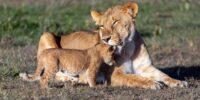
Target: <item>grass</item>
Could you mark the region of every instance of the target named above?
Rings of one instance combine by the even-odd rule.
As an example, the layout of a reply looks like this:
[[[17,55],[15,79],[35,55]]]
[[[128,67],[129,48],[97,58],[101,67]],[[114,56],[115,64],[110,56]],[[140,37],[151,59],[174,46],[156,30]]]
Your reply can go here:
[[[154,64],[163,70],[171,71],[167,73],[177,78],[186,79],[189,81],[190,87],[188,88],[165,89],[158,91],[120,87],[115,88],[111,87],[100,86],[95,89],[91,89],[86,86],[79,86],[71,87],[70,83],[64,88],[54,88],[51,90],[40,90],[39,88],[38,82],[31,83],[20,80],[17,73],[26,71],[30,72],[34,72],[36,64],[36,57],[37,45],[39,38],[44,31],[49,31],[54,33],[57,35],[65,34],[79,30],[88,30],[95,29],[95,25],[90,16],[90,10],[93,9],[103,11],[114,5],[121,4],[128,1],[109,0],[111,1],[102,0],[98,1],[90,0],[86,1],[82,0],[77,0],[69,1],[71,0],[50,1],[40,0],[37,2],[30,3],[31,1],[20,1],[12,2],[0,1],[0,77],[0,98],[7,99],[37,99],[56,99],[54,98],[63,99],[67,98],[72,99],[85,99],[90,97],[102,99],[103,98],[115,98],[119,99],[126,98],[146,98],[157,99],[165,98],[172,99],[180,97],[184,99],[198,99],[200,83],[198,74],[200,62],[200,44],[200,12],[199,14],[200,6],[200,2],[197,0],[175,0],[172,2],[165,0],[146,0],[138,1],[139,5],[139,13],[136,22],[136,28],[142,35],[146,42],[153,60]],[[14,91],[16,92],[9,92]]]
[[[99,7],[103,4],[89,5],[85,4],[85,5],[74,3],[76,4],[63,4],[55,3],[57,4],[43,5],[29,5],[24,4],[15,6],[15,7],[7,5],[2,5],[0,10],[1,14],[0,17],[0,28],[1,26],[0,33],[0,37],[11,36],[15,36],[15,38],[16,42],[20,42],[25,41],[25,42],[30,41],[28,42],[33,41],[36,43],[37,40],[42,33],[47,30],[55,33],[56,34],[62,32],[66,33],[79,30],[87,30],[91,28],[94,28],[94,24],[91,19],[90,14],[90,10],[95,6]],[[108,4],[103,6],[108,6],[109,2]]]
[[[0,36],[1,38],[14,36],[15,44],[23,45],[27,43],[33,42],[36,44],[40,35],[47,30],[59,35],[62,32],[67,33],[79,30],[89,30],[96,27],[90,16],[90,9],[104,10],[111,6],[117,4],[121,4],[115,0],[107,3],[106,4],[103,2],[91,4],[80,3],[75,3],[70,5],[68,4],[61,4],[57,3],[48,5],[32,5],[24,4],[12,6],[4,4],[5,5],[0,6]],[[172,2],[160,1],[159,4],[148,3],[144,2],[139,2],[140,8],[139,16],[137,18],[137,29],[139,30],[146,31],[143,33],[148,33],[151,35],[161,36],[164,38],[170,37],[174,37],[174,35],[185,35],[190,34],[192,38],[196,36],[200,36],[198,27],[200,22],[198,19],[200,16],[198,13],[199,7],[198,3],[189,2],[183,1],[185,2]],[[168,6],[164,6],[166,2]]]

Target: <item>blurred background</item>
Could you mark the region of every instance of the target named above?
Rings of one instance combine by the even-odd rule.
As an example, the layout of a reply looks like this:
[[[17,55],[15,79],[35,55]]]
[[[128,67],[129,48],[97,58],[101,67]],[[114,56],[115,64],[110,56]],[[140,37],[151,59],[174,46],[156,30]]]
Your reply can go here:
[[[68,34],[68,33],[82,30],[86,31],[89,30],[96,29],[95,23],[92,20],[90,14],[91,8],[100,11],[104,11],[110,7],[132,1],[132,0],[0,0],[0,88],[0,97],[10,98],[7,96],[12,96],[16,98],[25,97],[23,98],[40,97],[42,93],[48,97],[59,95],[62,97],[63,95],[60,91],[66,92],[66,90],[53,90],[57,92],[42,92],[37,88],[37,84],[23,82],[19,80],[18,74],[25,71],[34,72],[36,65],[36,54],[39,38],[44,31],[48,31],[52,32],[56,35]],[[180,94],[186,94],[181,98],[194,98],[199,96],[200,91],[198,87],[200,88],[199,76],[200,54],[200,0],[135,0],[133,1],[139,3],[139,12],[136,21],[136,28],[142,35],[146,43],[155,66],[174,77],[180,79],[186,79],[190,82],[191,88],[186,90],[182,89],[174,90],[164,90],[161,92],[156,92],[160,95],[155,95],[150,91],[139,90],[140,92],[133,91],[126,88],[121,89],[109,88],[109,90],[105,88],[98,90],[89,89],[86,87],[76,88],[73,92],[69,86],[67,89],[67,93],[71,93],[71,96],[75,95],[78,93],[85,93],[88,97],[97,95],[97,97],[117,95],[117,94],[124,90],[123,95],[129,97],[129,93],[138,94],[132,97],[146,97],[150,96],[155,97],[178,98]],[[103,92],[99,94],[94,93],[97,91],[110,91],[114,94],[106,94]],[[18,92],[13,94],[8,91],[14,90]],[[80,92],[80,89],[89,90],[86,92]],[[186,95],[189,91],[193,91],[191,95]],[[171,91],[176,91],[169,94],[165,93]],[[36,87],[38,93],[34,92]],[[22,94],[29,94],[27,97]],[[28,88],[24,90],[28,85]],[[119,95],[123,97],[120,93]]]

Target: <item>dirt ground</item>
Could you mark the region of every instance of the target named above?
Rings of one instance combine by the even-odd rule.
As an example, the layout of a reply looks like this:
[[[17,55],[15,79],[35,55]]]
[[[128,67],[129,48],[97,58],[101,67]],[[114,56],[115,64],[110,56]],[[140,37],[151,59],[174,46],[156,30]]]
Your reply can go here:
[[[128,99],[134,99],[138,100],[143,99],[170,99],[189,100],[193,99],[195,100],[200,99],[200,74],[199,76],[200,69],[199,62],[200,62],[199,58],[200,56],[199,49],[191,52],[187,51],[184,51],[180,49],[172,50],[172,52],[166,52],[161,50],[161,52],[149,51],[154,53],[151,55],[156,66],[166,65],[158,68],[167,73],[172,77],[180,79],[185,80],[189,83],[189,87],[185,88],[166,88],[159,90],[152,90],[136,88],[120,87],[115,87],[100,85],[96,88],[90,88],[86,85],[73,85],[69,82],[65,83],[57,82],[51,82],[52,89],[45,90],[41,90],[39,87],[39,82],[29,82],[23,81],[18,77],[16,72],[15,78],[11,78],[7,77],[1,80],[0,85],[0,98],[9,100],[20,99],[28,100],[31,99],[47,100],[62,99],[60,100],[70,99],[74,100],[81,99],[92,99],[90,100],[99,99],[109,99],[113,100]],[[3,53],[3,55],[13,55],[13,58],[21,64],[20,71],[26,71],[33,72],[35,68],[33,65],[35,65],[35,59],[32,58],[36,53],[36,46],[28,45],[30,46],[19,47],[11,48],[13,49],[4,48],[0,53]],[[196,65],[191,64],[191,60],[193,62],[197,62]],[[27,56],[19,60],[18,58],[23,56]],[[26,65],[31,62],[32,65]],[[164,51],[167,48],[163,48]],[[26,68],[32,68],[29,70]],[[184,59],[180,61],[179,59]],[[182,65],[178,64],[181,63]]]

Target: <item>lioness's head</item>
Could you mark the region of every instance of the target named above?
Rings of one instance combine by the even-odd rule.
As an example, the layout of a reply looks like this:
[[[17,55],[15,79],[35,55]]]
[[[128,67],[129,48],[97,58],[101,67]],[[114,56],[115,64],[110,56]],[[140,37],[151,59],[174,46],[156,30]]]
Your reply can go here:
[[[114,57],[113,56],[115,49],[115,47],[104,43],[101,43],[97,45],[97,48],[100,53],[101,57],[102,55],[103,60],[106,64],[111,65],[115,64]]]
[[[127,4],[115,6],[111,8],[108,9],[104,12],[91,11],[91,15],[93,19],[99,27],[99,33],[102,40],[106,43],[110,45],[121,45],[123,44],[127,41],[131,41],[133,38],[135,32],[135,28],[134,24],[135,18],[138,12],[138,5],[135,3],[127,3]]]

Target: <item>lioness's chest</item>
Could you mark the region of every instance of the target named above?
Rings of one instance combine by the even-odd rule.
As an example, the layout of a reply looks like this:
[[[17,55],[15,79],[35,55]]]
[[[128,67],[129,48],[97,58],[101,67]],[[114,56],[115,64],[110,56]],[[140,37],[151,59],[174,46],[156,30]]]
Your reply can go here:
[[[135,43],[133,39],[132,41],[128,42],[126,42],[126,43],[122,50],[121,54],[117,55],[116,57],[116,61],[120,66],[123,65],[123,69],[124,73],[134,73],[133,64],[133,63],[132,59],[131,59],[134,54],[135,48]]]

